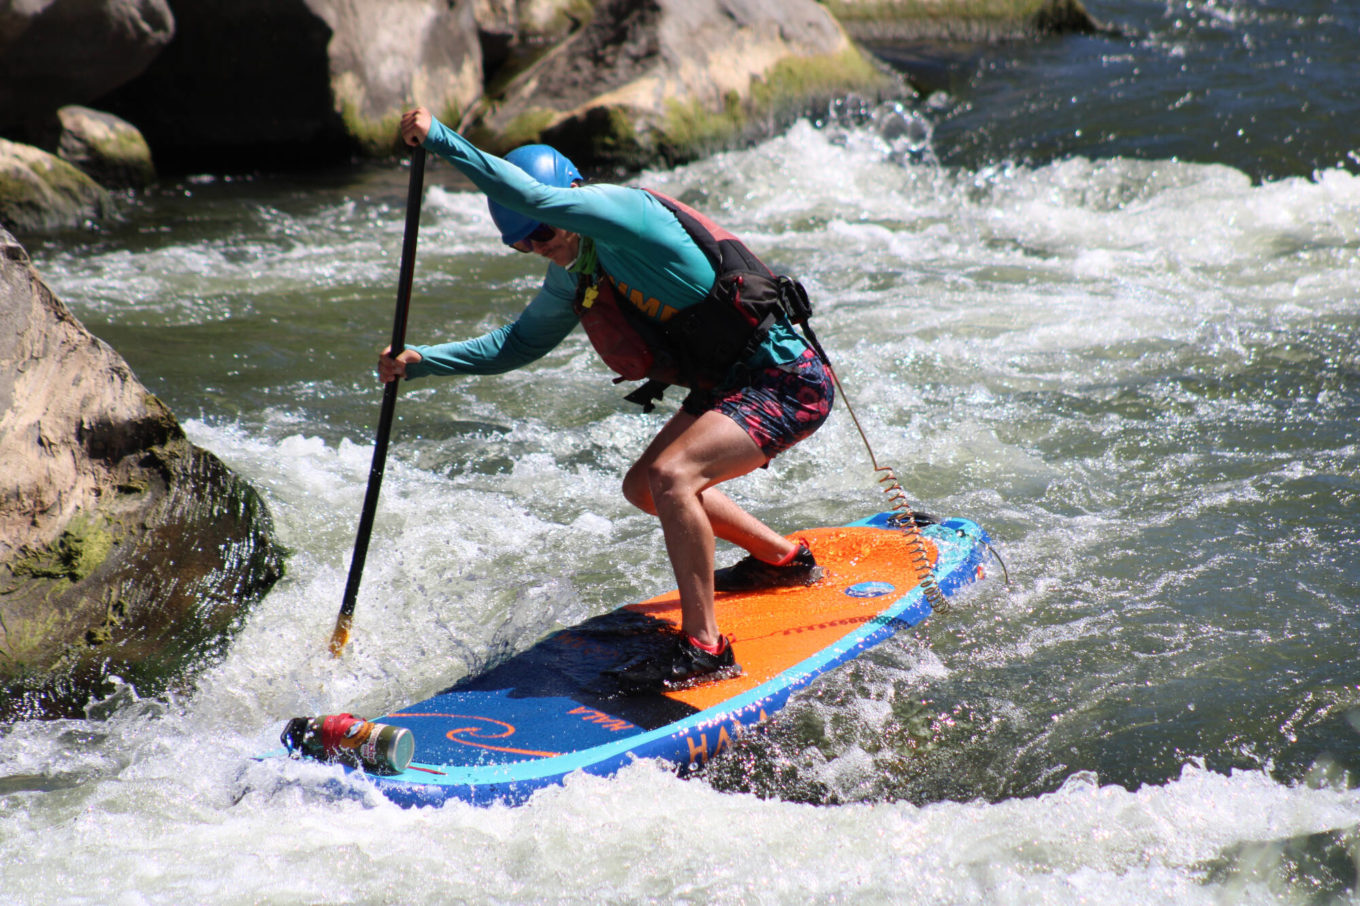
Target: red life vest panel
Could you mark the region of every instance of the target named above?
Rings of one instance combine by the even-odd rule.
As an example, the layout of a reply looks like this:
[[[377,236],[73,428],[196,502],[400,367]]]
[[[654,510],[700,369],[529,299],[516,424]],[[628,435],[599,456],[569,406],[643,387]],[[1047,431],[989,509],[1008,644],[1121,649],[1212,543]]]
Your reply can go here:
[[[738,370],[756,353],[771,327],[785,314],[784,297],[792,280],[774,275],[737,237],[692,208],[652,190],[647,190],[672,213],[714,266],[716,280],[705,299],[676,313],[665,323],[654,322],[616,292],[607,274],[583,275],[574,306],[592,344],[608,366],[624,380],[642,380],[706,389],[739,380]]]
[[[631,303],[620,303],[612,284],[607,277],[598,274],[595,282],[584,276],[573,306],[591,343],[608,367],[620,376],[618,380],[662,379],[666,384],[675,382],[661,375],[661,367],[653,350],[660,342],[660,327],[645,323],[645,316],[640,313],[630,313]],[[679,377],[678,373],[667,377]]]

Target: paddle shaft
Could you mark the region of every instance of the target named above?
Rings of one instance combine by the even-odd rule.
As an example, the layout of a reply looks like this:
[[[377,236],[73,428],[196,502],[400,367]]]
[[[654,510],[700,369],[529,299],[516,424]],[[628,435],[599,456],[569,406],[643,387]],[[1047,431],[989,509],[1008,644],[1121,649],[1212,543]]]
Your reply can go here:
[[[358,527],[348,578],[330,648],[337,657],[347,643],[376,511],[399,387],[399,380],[392,380],[385,385],[367,488]],[[413,278],[423,186],[425,149],[418,146],[412,151],[396,307],[389,355],[394,358],[403,351]]]

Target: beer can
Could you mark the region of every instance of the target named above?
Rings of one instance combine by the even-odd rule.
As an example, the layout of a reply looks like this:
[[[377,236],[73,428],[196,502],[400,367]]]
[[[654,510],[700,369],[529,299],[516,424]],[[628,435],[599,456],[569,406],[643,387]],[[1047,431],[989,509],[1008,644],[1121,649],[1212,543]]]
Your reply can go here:
[[[406,769],[414,755],[414,738],[408,729],[364,720],[346,713],[310,718],[293,718],[286,726],[281,738],[285,746],[292,752],[326,762],[339,762],[380,774],[398,773]]]

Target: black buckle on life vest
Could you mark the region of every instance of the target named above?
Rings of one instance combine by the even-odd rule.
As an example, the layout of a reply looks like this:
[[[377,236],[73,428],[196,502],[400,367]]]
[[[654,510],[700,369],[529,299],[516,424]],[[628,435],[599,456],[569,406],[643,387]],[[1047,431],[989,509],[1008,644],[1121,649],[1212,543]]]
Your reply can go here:
[[[807,291],[800,282],[786,275],[780,275],[777,279],[778,290],[781,304],[789,318],[793,322],[800,325],[805,324],[812,314],[812,309]]]
[[[624,397],[626,401],[641,405],[643,413],[649,413],[655,409],[655,403],[663,398],[664,392],[670,385],[664,382],[656,380],[649,380],[633,390]],[[616,378],[615,383],[621,382],[624,378]]]

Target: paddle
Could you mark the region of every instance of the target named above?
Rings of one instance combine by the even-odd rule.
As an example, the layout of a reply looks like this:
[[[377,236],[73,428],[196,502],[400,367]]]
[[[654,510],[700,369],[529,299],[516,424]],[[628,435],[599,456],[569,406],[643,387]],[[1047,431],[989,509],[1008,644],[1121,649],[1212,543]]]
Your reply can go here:
[[[385,385],[373,456],[346,587],[329,648],[333,656],[340,657],[348,642],[362,573],[376,510],[397,398],[399,381],[393,380]],[[418,145],[412,152],[396,308],[389,355],[395,359],[403,350],[414,268],[422,193],[425,150]]]

